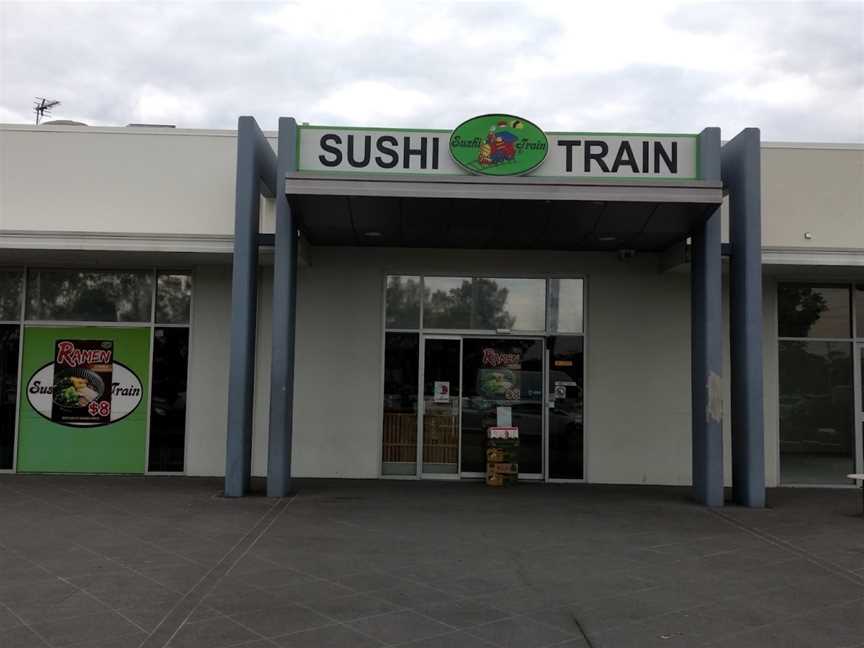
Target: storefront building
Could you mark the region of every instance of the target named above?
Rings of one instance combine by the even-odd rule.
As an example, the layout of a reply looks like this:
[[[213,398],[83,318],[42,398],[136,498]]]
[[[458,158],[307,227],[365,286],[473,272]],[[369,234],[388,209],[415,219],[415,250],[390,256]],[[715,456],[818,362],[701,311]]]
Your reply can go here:
[[[263,134],[251,118],[241,118],[237,132],[146,127],[0,126],[0,471],[25,473],[102,473],[225,476],[228,495],[245,494],[250,476],[266,476],[270,495],[288,493],[292,477],[415,479],[476,479],[484,473],[486,428],[504,421],[520,428],[519,478],[528,481],[693,485],[697,501],[722,505],[724,484],[742,505],[762,506],[766,485],[850,486],[845,474],[864,468],[864,146],[760,143],[758,130],[748,129],[722,145],[718,128],[691,134],[545,133],[529,121],[506,114],[470,119],[449,131],[300,126],[285,118],[278,133]]]

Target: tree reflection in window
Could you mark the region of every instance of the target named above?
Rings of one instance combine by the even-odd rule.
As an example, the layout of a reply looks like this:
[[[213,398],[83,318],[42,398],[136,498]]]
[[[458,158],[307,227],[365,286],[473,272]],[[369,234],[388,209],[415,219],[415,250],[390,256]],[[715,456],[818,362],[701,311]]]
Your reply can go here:
[[[126,322],[150,321],[152,298],[152,273],[148,271],[91,271],[69,270],[31,270],[28,274],[28,318],[37,320]]]
[[[424,328],[511,329],[517,319],[505,309],[509,293],[507,288],[499,286],[495,280],[486,278],[462,279],[439,278],[427,277],[424,292]]]
[[[184,274],[163,274],[159,273],[157,280],[156,322],[161,323],[171,323],[176,324],[189,322],[190,310],[192,287],[192,279],[190,275]]]
[[[420,276],[389,276],[387,280],[386,299],[386,327],[391,329],[398,328],[415,329],[419,327],[420,311]]]
[[[23,272],[4,270],[0,272],[0,320],[9,320],[16,321],[20,319],[21,313],[21,300]]]
[[[851,308],[849,287],[784,284],[778,285],[778,320],[780,337],[819,337],[842,338],[850,337]]]

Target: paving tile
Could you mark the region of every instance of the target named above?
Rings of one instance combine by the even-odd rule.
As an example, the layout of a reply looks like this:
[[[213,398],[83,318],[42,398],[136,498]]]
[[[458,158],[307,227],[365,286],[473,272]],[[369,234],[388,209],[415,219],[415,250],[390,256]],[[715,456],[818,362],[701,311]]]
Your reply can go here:
[[[165,648],[220,648],[258,639],[259,636],[226,617],[220,617],[212,619],[183,625]]]
[[[437,635],[452,632],[453,628],[410,610],[403,610],[357,620],[346,625],[365,635],[369,636],[385,643],[401,643],[428,638]]]
[[[90,595],[80,590],[75,590],[61,595],[47,596],[41,599],[16,602],[10,602],[7,606],[27,624],[47,622],[108,611],[108,607]]]
[[[564,641],[573,638],[573,634],[538,622],[526,617],[510,618],[470,628],[466,631],[500,648],[540,648],[553,645]]]
[[[358,594],[305,604],[306,606],[325,616],[338,621],[349,621],[360,618],[390,612],[399,609],[397,605],[376,597],[372,593]]]
[[[95,640],[89,639],[82,643],[71,644],[66,648],[139,648],[148,635],[144,632],[138,631],[131,634],[99,640]]]
[[[106,639],[136,633],[139,629],[119,615],[113,612],[105,612],[44,623],[31,624],[31,628],[53,646],[66,646],[72,644]]]
[[[218,590],[219,593],[206,596],[202,603],[225,615],[230,615],[263,609],[269,609],[282,606],[293,601],[281,599],[269,591],[238,587],[230,591],[223,589]]]
[[[298,582],[270,590],[280,597],[301,603],[307,603],[318,602],[354,594],[354,590],[332,581],[320,580]]]
[[[458,600],[460,597],[438,589],[419,584],[412,583],[375,591],[375,596],[385,600],[399,607],[416,608]]]
[[[311,629],[331,624],[333,620],[306,608],[295,605],[287,606],[238,614],[231,617],[236,622],[262,636],[269,637]]]
[[[409,583],[405,579],[380,571],[370,571],[362,572],[348,576],[337,578],[336,582],[353,590],[359,592],[366,592],[397,587]]]
[[[136,607],[142,607],[168,601],[175,601],[179,599],[180,594],[155,583],[144,577],[129,571],[123,571],[73,578],[69,581],[83,589],[113,609]]]
[[[0,629],[0,645],[3,648],[45,648],[49,645],[43,641],[37,634],[25,626],[19,626],[14,628]]]
[[[11,628],[22,624],[18,617],[12,613],[12,611],[4,605],[0,603],[0,630]]]
[[[420,640],[402,644],[397,644],[402,648],[486,648],[494,645],[464,631],[457,631]]]
[[[375,648],[385,645],[377,640],[359,633],[342,625],[331,625],[324,627],[278,637],[272,641],[285,648]]]
[[[503,619],[511,615],[507,612],[485,605],[474,600],[464,599],[425,607],[417,609],[422,613],[455,628],[462,629]]]

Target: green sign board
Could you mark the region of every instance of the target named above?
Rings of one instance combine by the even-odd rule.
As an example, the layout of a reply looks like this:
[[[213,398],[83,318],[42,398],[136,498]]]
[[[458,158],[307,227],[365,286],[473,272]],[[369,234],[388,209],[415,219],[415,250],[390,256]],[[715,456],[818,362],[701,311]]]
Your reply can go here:
[[[469,119],[455,128],[450,137],[449,148],[451,156],[458,165],[470,173],[492,176],[505,176],[526,174],[538,167],[546,158],[549,148],[548,139],[541,129],[531,122],[516,116],[505,114],[487,114]]]
[[[25,329],[22,357],[22,385],[17,466],[19,472],[108,473],[144,473],[147,430],[147,391],[149,384],[150,328],[124,327],[48,327],[30,326]]]

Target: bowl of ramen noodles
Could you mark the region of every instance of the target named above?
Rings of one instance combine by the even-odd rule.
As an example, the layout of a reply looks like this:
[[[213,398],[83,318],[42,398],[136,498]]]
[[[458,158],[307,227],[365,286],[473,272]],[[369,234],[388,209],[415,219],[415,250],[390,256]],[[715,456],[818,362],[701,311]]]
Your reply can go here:
[[[55,378],[52,393],[52,397],[55,404],[64,409],[76,409],[88,406],[90,402],[98,400],[103,394],[105,390],[105,384],[101,377],[94,372],[87,369],[77,368],[59,373]]]

